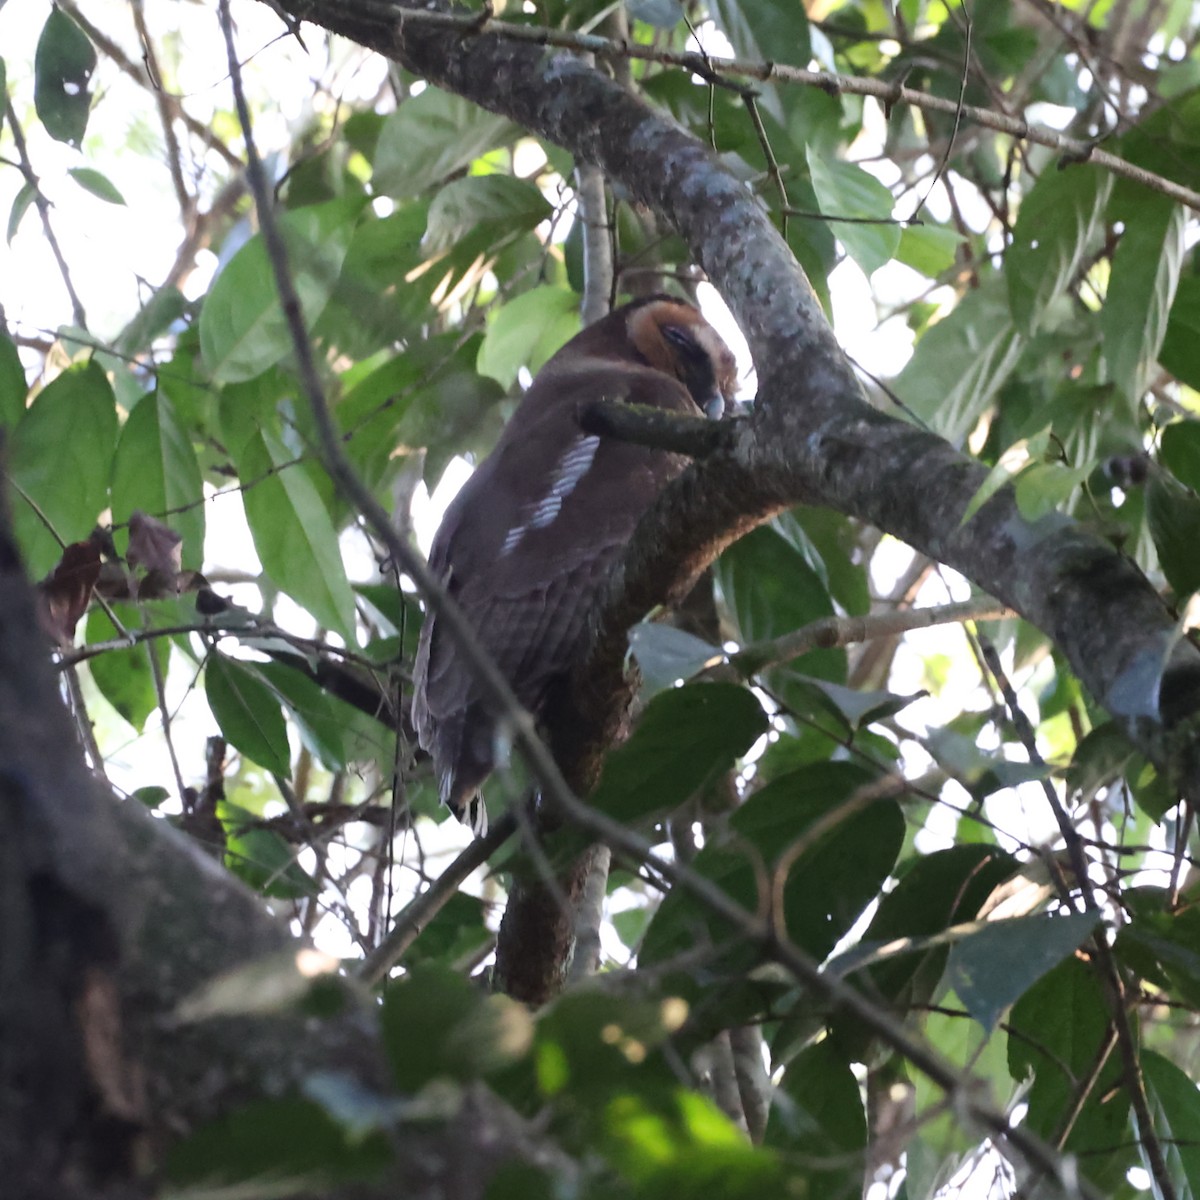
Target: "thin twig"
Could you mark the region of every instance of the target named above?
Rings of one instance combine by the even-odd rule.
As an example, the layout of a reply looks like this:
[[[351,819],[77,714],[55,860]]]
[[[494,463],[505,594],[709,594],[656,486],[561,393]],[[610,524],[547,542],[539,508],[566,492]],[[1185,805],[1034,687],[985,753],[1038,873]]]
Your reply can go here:
[[[364,959],[355,970],[356,976],[368,985],[376,985],[387,975],[433,918],[457,893],[460,886],[475,870],[484,865],[494,852],[517,831],[517,817],[511,809],[494,822],[486,835],[472,841],[426,890],[418,895],[397,915],[387,936]]]
[[[568,49],[613,61],[634,58],[684,69],[707,79],[720,74],[815,87],[831,95],[848,94],[874,97],[884,104],[904,103],[924,111],[936,112],[1060,152],[1072,162],[1088,162],[1159,192],[1200,212],[1200,192],[1140,167],[1085,140],[1069,137],[1046,127],[980,107],[876,79],[809,70],[771,62],[716,58],[690,51],[678,52],[630,41],[618,42],[596,35],[490,21],[487,34],[510,40]],[[357,0],[365,10],[386,14],[389,19],[456,29],[467,29],[472,18],[433,10],[421,10],[375,0]]]
[[[997,619],[1013,615],[1005,606],[989,597],[978,597],[967,601],[935,607],[910,609],[871,614],[863,617],[826,617],[771,640],[749,644],[729,657],[729,662],[744,679],[770,667],[782,665],[816,649],[840,647],[881,638],[894,637],[915,630],[944,624]]]

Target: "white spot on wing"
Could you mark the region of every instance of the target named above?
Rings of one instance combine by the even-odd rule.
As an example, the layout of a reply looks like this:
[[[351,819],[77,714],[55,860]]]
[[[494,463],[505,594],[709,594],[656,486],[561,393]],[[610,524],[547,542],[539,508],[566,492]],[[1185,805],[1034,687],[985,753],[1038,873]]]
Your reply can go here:
[[[577,438],[555,468],[545,495],[533,505],[525,505],[521,512],[522,520],[507,533],[500,552],[502,557],[515,549],[530,530],[544,528],[553,522],[560,512],[564,501],[592,465],[600,439],[596,434]]]

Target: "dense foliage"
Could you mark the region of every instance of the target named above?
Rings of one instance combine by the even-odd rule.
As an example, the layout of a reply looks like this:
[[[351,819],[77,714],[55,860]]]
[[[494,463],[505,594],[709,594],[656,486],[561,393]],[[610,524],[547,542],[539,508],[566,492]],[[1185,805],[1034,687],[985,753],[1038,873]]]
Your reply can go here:
[[[493,854],[492,871],[410,930],[397,964],[378,951],[411,896],[430,887],[459,848],[406,719],[421,603],[393,556],[330,476],[249,186],[216,12],[60,2],[23,55],[1,38],[0,188],[9,211],[0,383],[10,515],[85,746],[115,785],[185,830],[320,945],[386,976],[381,1017],[396,1091],[386,1095],[322,1075],[297,1095],[260,1100],[180,1139],[162,1167],[171,1184],[264,1179],[262,1196],[371,1179],[412,1124],[437,1123],[474,1079],[538,1125],[547,1157],[500,1169],[488,1196],[860,1196],[996,1195],[1096,1195],[1200,1196],[1200,1100],[1195,1031],[1200,979],[1192,812],[1166,762],[1150,760],[1082,687],[1044,633],[970,592],[969,582],[835,510],[800,506],[759,526],[725,550],[678,621],[646,620],[630,636],[642,676],[635,733],[608,756],[592,803],[653,845],[664,864],[619,845],[604,917],[602,969],[535,1014],[466,981],[489,958],[513,863],[559,868],[585,841]],[[992,471],[969,511],[944,514],[947,537],[1007,484],[1030,522],[1067,515],[1107,538],[1147,574],[1186,639],[1200,568],[1200,262],[1193,252],[1200,184],[1199,30],[1188,3],[721,0],[630,0],[626,7],[548,0],[495,15],[587,52],[715,151],[771,212],[881,408],[964,448]],[[572,153],[307,23],[285,38],[270,8],[234,11],[258,144],[324,392],[352,466],[408,539],[428,535],[425,490],[485,453],[527,379],[579,326],[580,297],[593,278]],[[697,295],[696,249],[616,187],[592,221],[607,226],[615,273],[605,300],[663,289]],[[791,949],[858,993],[868,1014],[796,976]],[[894,612],[953,602],[936,631],[909,634]],[[525,787],[517,762],[488,792],[495,811]],[[1044,1158],[1007,1140],[1004,1116],[1041,1140]],[[36,18],[28,0],[0,12],[0,30]],[[1126,684],[1157,695],[1159,661]],[[124,236],[125,269],[94,265]],[[236,985],[214,1010],[258,1004]],[[154,227],[157,259],[127,240]],[[706,881],[738,904],[741,916],[714,905]]]

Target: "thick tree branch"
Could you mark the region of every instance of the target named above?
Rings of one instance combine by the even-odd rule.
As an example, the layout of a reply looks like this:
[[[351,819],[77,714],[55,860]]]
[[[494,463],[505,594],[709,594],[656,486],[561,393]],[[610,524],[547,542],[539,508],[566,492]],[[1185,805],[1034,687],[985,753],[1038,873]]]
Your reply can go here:
[[[1103,540],[1058,514],[1030,523],[1020,515],[1011,489],[1002,489],[964,526],[962,517],[985,475],[983,468],[938,437],[873,410],[866,402],[805,277],[759,203],[703,144],[608,78],[566,53],[555,54],[486,33],[469,36],[414,20],[396,24],[388,7],[367,1],[291,0],[291,11],[379,50],[440,86],[502,113],[600,167],[678,229],[730,306],[749,340],[760,378],[759,407],[728,450],[694,467],[668,491],[635,536],[600,616],[595,653],[580,677],[608,664],[587,690],[598,704],[591,727],[612,731],[614,684],[628,626],[669,592],[677,595],[717,553],[752,525],[796,503],[820,504],[872,523],[961,573],[1034,623],[1058,644],[1083,682],[1149,756],[1186,792],[1200,796],[1200,651],[1177,635],[1172,615],[1135,565]]]

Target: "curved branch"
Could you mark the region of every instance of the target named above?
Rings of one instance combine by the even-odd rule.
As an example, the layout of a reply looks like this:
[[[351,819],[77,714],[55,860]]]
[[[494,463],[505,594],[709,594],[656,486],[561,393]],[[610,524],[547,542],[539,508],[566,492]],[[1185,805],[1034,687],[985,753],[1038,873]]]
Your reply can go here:
[[[1058,513],[1031,523],[1019,514],[1012,489],[1003,489],[964,525],[962,515],[984,480],[984,468],[937,437],[869,407],[802,271],[759,203],[698,139],[578,58],[488,33],[468,36],[418,20],[395,22],[392,8],[369,1],[292,0],[292,12],[371,46],[442,87],[510,118],[589,161],[674,225],[694,251],[747,335],[760,377],[759,407],[728,449],[694,466],[669,490],[639,527],[598,617],[594,654],[578,675],[588,683],[579,704],[591,728],[611,734],[620,702],[619,678],[627,628],[653,605],[679,593],[716,554],[756,523],[796,503],[820,504],[869,522],[955,569],[1042,629],[1060,647],[1078,676],[1148,756],[1186,792],[1200,796],[1200,650],[1177,636],[1172,615],[1137,567],[1105,541]]]

